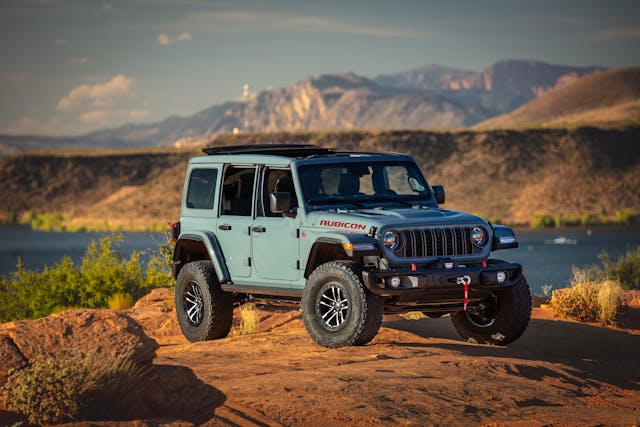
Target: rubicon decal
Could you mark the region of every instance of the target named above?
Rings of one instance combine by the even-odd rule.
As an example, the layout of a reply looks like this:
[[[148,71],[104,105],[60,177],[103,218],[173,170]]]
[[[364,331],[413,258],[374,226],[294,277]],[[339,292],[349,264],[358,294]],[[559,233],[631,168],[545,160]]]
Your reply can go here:
[[[366,225],[362,224],[347,222],[338,221],[324,220],[320,220],[320,226],[339,228],[349,229],[354,230],[366,230]]]

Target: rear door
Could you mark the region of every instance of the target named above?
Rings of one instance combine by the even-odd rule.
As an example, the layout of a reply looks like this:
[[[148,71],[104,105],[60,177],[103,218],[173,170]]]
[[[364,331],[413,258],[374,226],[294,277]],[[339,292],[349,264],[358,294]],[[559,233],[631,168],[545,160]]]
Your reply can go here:
[[[252,222],[253,213],[252,209],[255,178],[257,170],[255,166],[227,166],[224,171],[223,183],[220,198],[220,213],[217,223],[216,234],[231,277],[245,278],[250,276],[252,271],[251,262],[251,238],[250,229]]]

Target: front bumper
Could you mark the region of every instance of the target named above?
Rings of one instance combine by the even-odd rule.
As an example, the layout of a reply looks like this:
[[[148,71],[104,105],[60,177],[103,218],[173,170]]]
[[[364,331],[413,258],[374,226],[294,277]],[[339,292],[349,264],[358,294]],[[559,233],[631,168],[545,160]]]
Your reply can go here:
[[[501,290],[515,285],[522,278],[522,268],[520,264],[514,263],[504,263],[500,264],[491,264],[486,267],[475,266],[447,268],[421,269],[391,269],[362,271],[363,283],[372,293],[385,297],[397,296],[399,301],[406,302],[436,302],[443,299],[450,300],[452,296],[457,295],[462,296],[463,286],[459,284],[459,278],[466,276],[470,277],[469,290],[470,296],[475,299],[485,297],[488,293]],[[390,277],[399,277],[401,284],[396,288],[391,288],[387,282]],[[498,281],[498,272],[505,273],[506,278],[503,282]]]

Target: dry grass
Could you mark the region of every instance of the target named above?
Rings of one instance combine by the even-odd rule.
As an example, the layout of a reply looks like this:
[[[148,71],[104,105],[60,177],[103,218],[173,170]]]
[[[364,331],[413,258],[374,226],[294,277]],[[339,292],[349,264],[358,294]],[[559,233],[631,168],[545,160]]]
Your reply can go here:
[[[259,311],[254,303],[246,303],[240,307],[238,311],[239,319],[237,330],[239,335],[256,334],[259,330]]]
[[[551,306],[558,314],[582,321],[598,321],[604,324],[609,324],[613,323],[616,315],[622,288],[616,280],[594,280],[588,271],[574,269],[574,276],[570,287],[553,291],[553,296],[551,300]]]
[[[134,296],[128,293],[124,294],[119,293],[109,297],[107,302],[109,309],[114,310],[120,310],[132,308],[135,303],[135,299]]]
[[[427,317],[423,312],[419,311],[412,311],[398,315],[406,320],[418,320],[427,318]]]

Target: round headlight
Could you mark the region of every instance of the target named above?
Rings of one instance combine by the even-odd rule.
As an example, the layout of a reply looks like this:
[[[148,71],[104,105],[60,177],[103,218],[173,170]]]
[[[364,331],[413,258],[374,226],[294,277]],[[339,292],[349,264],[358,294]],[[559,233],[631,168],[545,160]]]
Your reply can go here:
[[[392,250],[396,250],[399,245],[400,241],[400,237],[397,232],[389,230],[390,231],[386,231],[383,235],[383,245]]]
[[[472,228],[471,233],[471,238],[475,245],[479,247],[484,246],[487,240],[487,238],[485,230],[481,227],[476,226]]]

